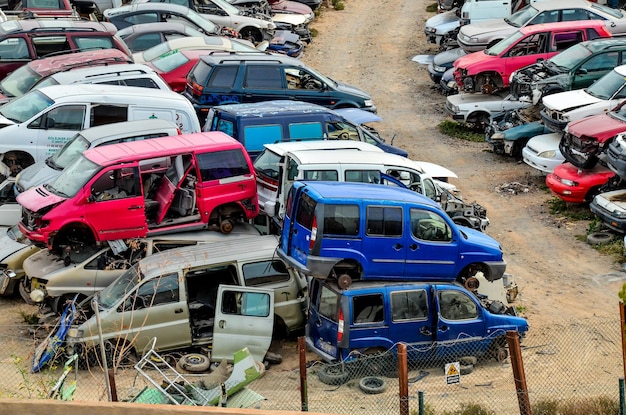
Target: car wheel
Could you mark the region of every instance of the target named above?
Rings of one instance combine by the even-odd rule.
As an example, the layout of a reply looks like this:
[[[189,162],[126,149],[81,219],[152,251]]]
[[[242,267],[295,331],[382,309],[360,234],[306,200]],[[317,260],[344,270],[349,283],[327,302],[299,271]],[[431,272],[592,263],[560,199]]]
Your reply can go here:
[[[379,377],[372,376],[362,378],[359,382],[359,388],[364,392],[368,394],[378,394],[383,393],[386,389],[387,385],[385,380]]]
[[[248,40],[255,44],[255,45],[259,43],[263,40],[261,33],[258,29],[250,27],[242,28],[239,32],[242,38],[246,40]]]
[[[204,372],[209,369],[210,365],[210,360],[208,356],[203,354],[195,353],[190,353],[182,356],[178,361],[176,365],[177,369],[184,372],[197,373]]]
[[[317,373],[319,379],[322,383],[330,385],[341,385],[345,383],[350,379],[351,375],[343,364],[336,364],[332,365],[325,365],[320,368]]]
[[[587,236],[586,240],[588,244],[593,245],[602,245],[610,243],[613,239],[613,234],[606,232],[595,232],[588,235]]]
[[[470,115],[467,120],[466,123],[469,127],[479,132],[484,132],[486,128],[490,122],[490,118],[489,114],[483,112],[479,112]]]

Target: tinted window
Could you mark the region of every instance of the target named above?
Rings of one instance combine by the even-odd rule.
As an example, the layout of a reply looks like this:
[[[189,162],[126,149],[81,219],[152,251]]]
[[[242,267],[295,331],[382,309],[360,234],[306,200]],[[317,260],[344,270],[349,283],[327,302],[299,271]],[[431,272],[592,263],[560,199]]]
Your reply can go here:
[[[337,322],[338,316],[339,298],[339,294],[333,291],[325,285],[322,285],[321,290],[318,308],[318,311],[320,315],[325,317],[332,321]]]
[[[161,43],[162,42],[160,33],[150,33],[137,36],[135,39],[129,42],[128,39],[124,39],[130,49],[135,52],[143,51]]]
[[[314,217],[314,211],[316,206],[316,202],[309,196],[303,193],[300,198],[295,216],[296,216],[295,221],[311,231]]]
[[[458,320],[473,319],[478,317],[478,311],[475,303],[470,299],[468,295],[459,291],[443,290],[438,292],[440,313],[442,318],[449,320]]]
[[[402,208],[398,207],[389,207],[369,206],[367,209],[367,235],[394,236],[402,236]]]
[[[412,320],[423,320],[427,318],[428,314],[427,294],[425,290],[416,290],[414,291],[399,291],[391,293],[391,309],[393,321]]]
[[[359,231],[359,207],[356,205],[325,205],[324,210],[324,226],[323,233],[325,234],[352,236],[358,235]]]
[[[238,69],[238,66],[221,66],[215,68],[210,77],[207,84],[207,87],[216,88],[230,88],[234,85]],[[196,68],[201,70],[195,70],[194,75],[195,79],[198,84],[203,85],[206,78],[201,77],[205,69],[197,67],[205,66],[207,65],[197,65]],[[205,71],[208,75],[208,70]]]
[[[277,124],[271,125],[261,125],[247,126],[243,128],[243,140],[246,150],[251,151],[259,151],[264,149],[264,144],[273,143],[282,141],[283,135],[281,126]]]
[[[247,66],[245,74],[244,83],[244,88],[267,89],[281,89],[283,85],[282,81],[283,77],[281,67],[274,65],[266,65],[262,66]]]
[[[128,121],[128,110],[126,106],[99,105],[92,107],[90,127],[113,123],[120,122]]]
[[[281,282],[288,281],[290,278],[289,274],[285,265],[282,261],[276,260],[274,261],[268,261],[246,264],[242,267],[245,284],[247,286],[256,286]]]
[[[618,65],[619,52],[614,51],[614,52],[603,53],[595,56],[590,59],[580,67],[590,72],[598,71],[602,71],[602,72],[611,70]]]
[[[352,305],[354,320],[354,324],[359,324],[380,322],[384,322],[384,313],[383,298],[382,294],[377,294],[373,295],[354,296]]]
[[[120,85],[140,87],[149,88],[159,89],[159,85],[157,85],[153,79],[147,78],[133,78],[131,79],[126,79],[120,80]]]
[[[338,172],[335,170],[305,170],[303,173],[303,180],[322,181],[338,181]],[[297,164],[292,161],[290,167],[294,167],[289,169],[289,179],[294,181],[297,176]]]
[[[308,123],[297,123],[289,124],[288,128],[289,130],[289,135],[291,139],[316,138],[322,138],[323,136],[322,124],[318,122],[312,122]]]
[[[197,157],[202,181],[206,181],[217,180],[241,175],[250,174],[250,169],[244,155],[240,149],[228,150],[198,154]]]
[[[108,49],[115,48],[111,37],[95,36],[90,36],[88,37],[73,37],[74,41],[80,50],[97,49]]]

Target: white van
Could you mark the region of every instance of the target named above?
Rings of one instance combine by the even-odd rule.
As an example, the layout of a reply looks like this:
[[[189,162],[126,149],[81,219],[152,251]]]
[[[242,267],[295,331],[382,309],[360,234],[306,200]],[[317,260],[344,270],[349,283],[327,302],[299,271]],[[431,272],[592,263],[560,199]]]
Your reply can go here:
[[[183,133],[193,133],[202,131],[194,108],[188,100],[175,92],[155,89],[113,85],[57,85],[34,90],[0,107],[0,152],[3,156],[0,166],[0,173],[8,177],[16,174],[26,167],[50,156],[60,149],[65,143],[79,131],[95,126],[132,120],[153,119],[157,118],[173,121]]]

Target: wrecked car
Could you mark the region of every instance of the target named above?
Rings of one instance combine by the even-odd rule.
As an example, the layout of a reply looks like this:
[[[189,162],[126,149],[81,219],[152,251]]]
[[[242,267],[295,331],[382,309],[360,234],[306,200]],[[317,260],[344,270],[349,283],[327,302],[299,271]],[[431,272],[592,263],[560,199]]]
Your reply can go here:
[[[555,167],[553,172],[546,176],[546,184],[553,194],[566,202],[573,203],[590,203],[596,195],[601,191],[606,191],[606,185],[616,177],[615,173],[611,171],[608,167],[599,163],[592,169],[588,170],[583,170],[570,163],[564,163]],[[620,182],[619,177],[617,182]]]
[[[541,60],[545,60],[570,47],[583,41],[611,36],[603,21],[593,20],[550,23],[523,27],[486,50],[472,53],[460,58],[454,63],[455,73],[455,79],[460,89],[469,92],[479,92],[490,94],[509,87],[510,76],[514,71]]]
[[[218,351],[217,342],[248,347],[253,357],[262,361],[269,346],[274,331],[294,327],[289,321],[297,320],[301,328],[305,323],[305,313],[307,302],[307,282],[274,254],[279,240],[276,236],[268,235],[246,238],[237,238],[208,245],[172,249],[141,260],[95,296],[98,307],[102,336],[107,351],[125,352],[129,355],[142,353],[151,342],[152,338],[156,337],[155,351],[212,345],[211,359],[227,358]],[[72,326],[66,338],[66,354],[78,353],[80,359],[88,358],[90,350],[94,350],[100,342],[96,317],[92,316],[81,324]],[[226,290],[224,297],[218,294],[219,290]]]
[[[513,73],[511,77],[510,90],[512,95],[517,99],[530,101],[535,105],[541,102],[542,97],[548,95],[565,91],[581,89],[589,86],[614,68],[626,62],[626,39],[600,39],[579,43],[550,58],[525,67]]]
[[[559,148],[566,160],[575,166],[582,169],[590,169],[594,167],[603,153],[606,151],[616,135],[626,131],[626,108],[624,108],[625,100],[612,110],[608,112],[590,116],[568,123],[560,141]]]
[[[503,98],[497,95],[491,95],[479,93],[451,95],[447,97],[445,108],[447,114],[454,120],[461,123],[465,123],[469,127],[479,131],[483,132],[490,123],[491,118],[508,111],[526,108],[531,105],[526,102],[516,100],[510,95]]]
[[[485,129],[485,140],[490,146],[494,154],[512,156],[516,158],[520,158],[524,147],[528,141],[532,137],[550,132],[543,124],[536,120],[538,114],[534,111],[515,110],[506,112],[491,118],[491,122]]]
[[[453,63],[459,58],[468,54],[460,48],[455,48],[453,49],[444,51],[434,56],[433,60],[429,63],[427,68],[430,78],[434,83],[439,85],[444,73],[448,70],[453,67]]]
[[[20,284],[25,275],[23,268],[23,263],[25,259],[39,251],[40,249],[32,244],[28,239],[21,234],[17,225],[13,225],[4,231],[0,232],[0,295],[5,296],[12,296],[18,294]]]
[[[603,76],[590,86],[584,89],[568,91],[550,95],[543,98],[543,108],[540,113],[542,121],[551,131],[562,133],[568,123],[593,115],[609,111],[617,106],[626,96],[626,64],[615,68]]]
[[[623,234],[626,233],[626,189],[620,189],[602,193],[595,196],[589,206],[591,211],[601,219],[606,226],[615,231]]]
[[[626,179],[626,140],[623,134],[618,134],[611,144],[610,143],[606,152],[606,161],[609,168],[617,174],[620,178]]]
[[[548,174],[552,172],[556,166],[562,164],[565,160],[559,149],[559,144],[561,137],[561,133],[550,132],[538,135],[530,139],[522,150],[522,157],[524,162],[534,168],[544,173]]]

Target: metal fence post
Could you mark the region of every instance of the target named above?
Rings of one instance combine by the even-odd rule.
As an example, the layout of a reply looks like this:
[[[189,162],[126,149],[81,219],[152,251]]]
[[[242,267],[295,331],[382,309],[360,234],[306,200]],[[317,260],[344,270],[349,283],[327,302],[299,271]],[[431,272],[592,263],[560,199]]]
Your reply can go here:
[[[400,343],[398,346],[398,359],[399,399],[400,415],[409,415],[408,388],[408,375],[407,352],[407,348],[406,344]]]
[[[621,300],[619,303],[620,313],[621,336],[622,344],[622,355],[623,363],[624,377],[626,377],[626,312],[624,304]]]
[[[299,368],[300,372],[300,385],[301,407],[301,411],[308,411],[308,399],[306,363],[306,348],[305,337],[301,336],[298,339]]]
[[[424,392],[422,391],[418,391],[418,415],[424,415]]]
[[[619,415],[624,415],[625,400],[624,385],[624,378],[620,378],[619,381],[619,394],[620,402]]]
[[[522,358],[520,344],[519,335],[517,331],[506,331],[506,338],[510,353],[511,358],[511,362],[514,378],[519,407],[520,411],[520,415],[531,415],[531,410]]]

